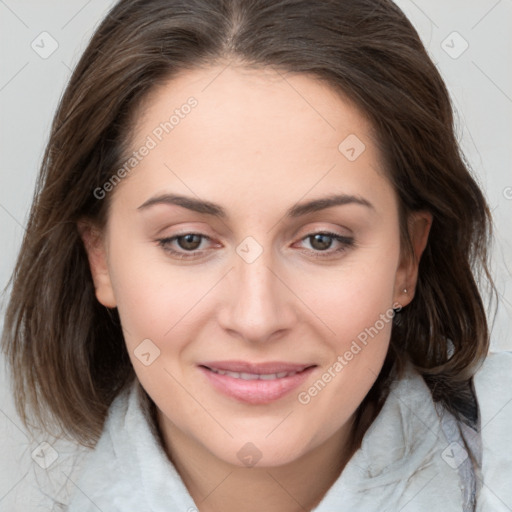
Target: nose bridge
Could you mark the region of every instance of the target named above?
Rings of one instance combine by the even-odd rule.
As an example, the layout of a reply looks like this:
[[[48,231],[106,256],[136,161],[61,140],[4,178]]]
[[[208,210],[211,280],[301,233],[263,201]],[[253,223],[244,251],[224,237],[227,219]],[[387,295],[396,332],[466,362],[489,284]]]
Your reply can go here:
[[[292,325],[292,312],[289,293],[276,275],[275,266],[275,260],[271,249],[262,247],[249,237],[238,246],[233,270],[230,274],[230,284],[227,319],[224,323],[224,327],[237,332],[247,340],[256,341],[264,341],[277,331],[283,330]]]

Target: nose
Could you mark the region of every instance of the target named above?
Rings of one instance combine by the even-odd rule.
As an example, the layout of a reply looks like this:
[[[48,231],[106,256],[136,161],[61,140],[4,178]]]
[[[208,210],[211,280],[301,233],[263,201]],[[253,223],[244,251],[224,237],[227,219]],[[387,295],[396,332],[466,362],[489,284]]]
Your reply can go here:
[[[294,295],[288,284],[275,267],[272,256],[271,251],[265,249],[254,261],[248,262],[235,253],[234,268],[227,274],[226,304],[219,313],[219,322],[225,330],[249,342],[260,343],[272,340],[290,330],[297,322],[296,308],[294,306]]]

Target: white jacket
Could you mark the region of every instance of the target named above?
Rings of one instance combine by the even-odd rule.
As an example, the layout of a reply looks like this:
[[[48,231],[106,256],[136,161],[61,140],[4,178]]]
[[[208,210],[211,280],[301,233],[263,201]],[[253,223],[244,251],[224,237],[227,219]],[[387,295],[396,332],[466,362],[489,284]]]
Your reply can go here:
[[[405,377],[395,383],[381,411],[364,436],[361,448],[354,454],[335,483],[330,488],[314,512],[348,511],[353,512],[459,512],[469,510],[477,512],[512,512],[512,352],[490,354],[475,378],[475,389],[480,408],[481,442],[483,448],[482,473],[476,472],[477,502],[475,507],[469,502],[472,465],[457,423],[450,414],[435,405],[424,380],[409,366]],[[165,455],[140,405],[138,382],[118,396],[112,405],[103,433],[96,447],[88,456],[79,479],[73,482],[74,494],[67,511],[74,512],[196,512],[197,508],[175,468]]]

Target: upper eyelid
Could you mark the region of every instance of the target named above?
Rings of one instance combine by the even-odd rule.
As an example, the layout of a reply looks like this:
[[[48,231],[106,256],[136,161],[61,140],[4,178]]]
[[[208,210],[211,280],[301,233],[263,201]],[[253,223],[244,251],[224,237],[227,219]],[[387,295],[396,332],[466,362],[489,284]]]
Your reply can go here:
[[[189,230],[167,236],[159,237],[159,241],[164,240],[172,240],[189,235],[196,235],[212,241],[214,237],[199,231]],[[303,235],[297,238],[300,240],[302,240],[310,236],[313,236],[317,234],[324,234],[332,236],[336,236],[344,238],[352,238],[352,235],[339,233],[332,229],[326,228],[327,229],[322,229],[310,231],[307,232]]]

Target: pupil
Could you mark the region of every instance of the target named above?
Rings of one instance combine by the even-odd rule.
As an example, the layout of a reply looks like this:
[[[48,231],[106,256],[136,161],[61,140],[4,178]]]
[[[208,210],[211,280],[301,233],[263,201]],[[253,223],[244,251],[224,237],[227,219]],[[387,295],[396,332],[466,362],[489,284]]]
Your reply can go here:
[[[330,246],[332,242],[332,238],[328,235],[322,234],[316,234],[312,236],[314,243],[312,243],[313,247],[314,247],[318,249],[328,249]],[[319,241],[321,243],[315,247],[315,243]]]
[[[184,249],[192,250],[197,249],[197,248],[200,244],[200,236],[195,234],[189,234],[183,236],[179,238],[179,245]],[[194,241],[194,236],[196,239],[195,243]],[[181,242],[185,241],[185,243]]]

